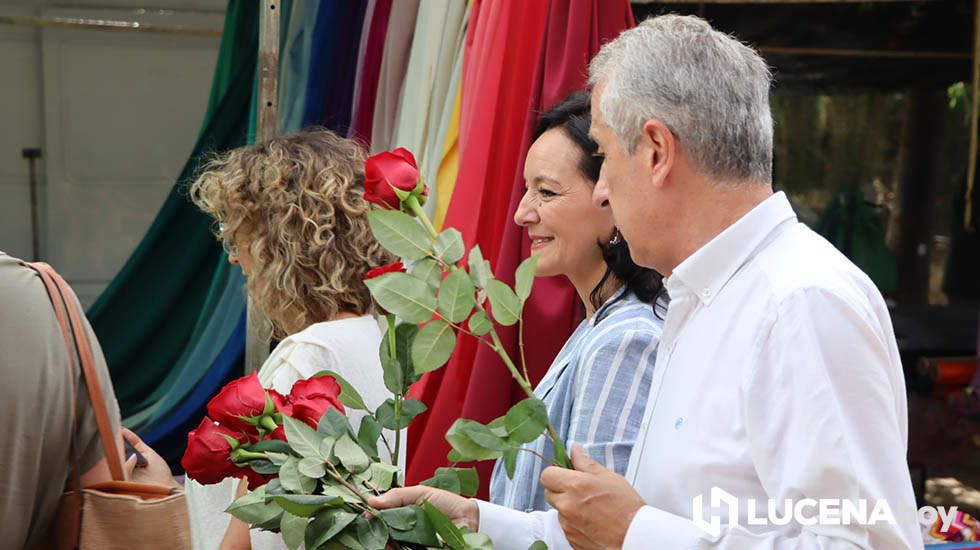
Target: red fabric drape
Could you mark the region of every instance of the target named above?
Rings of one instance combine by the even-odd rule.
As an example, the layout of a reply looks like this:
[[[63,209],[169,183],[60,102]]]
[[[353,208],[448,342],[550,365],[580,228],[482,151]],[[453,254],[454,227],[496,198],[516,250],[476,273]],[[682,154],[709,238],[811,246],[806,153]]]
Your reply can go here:
[[[477,2],[472,13],[463,77],[463,107],[460,130],[460,172],[445,224],[461,230],[468,246],[478,243],[499,277],[512,285],[515,268],[530,251],[526,232],[513,223],[513,214],[524,192],[523,162],[538,115],[586,83],[587,65],[602,44],[634,24],[628,0],[552,0],[548,2],[510,3]],[[409,438],[412,455],[407,474],[410,484],[428,478],[437,467],[446,465],[446,454],[450,448],[443,435],[455,418],[464,417],[485,422],[503,414],[515,402],[524,397],[495,353],[462,336],[449,364],[420,382],[414,393],[430,406],[430,412],[414,423]],[[532,381],[537,384],[580,318],[580,306],[574,290],[565,278],[537,279],[524,311],[525,355]],[[517,357],[517,332],[515,327],[496,327],[512,357]],[[485,498],[491,463],[480,463],[481,496]]]
[[[358,69],[357,76],[361,83],[358,97],[354,98],[353,118],[348,131],[348,136],[356,138],[369,146],[371,139],[375,99],[379,82],[380,70],[392,4],[393,0],[377,0],[370,23],[367,41],[361,65]]]

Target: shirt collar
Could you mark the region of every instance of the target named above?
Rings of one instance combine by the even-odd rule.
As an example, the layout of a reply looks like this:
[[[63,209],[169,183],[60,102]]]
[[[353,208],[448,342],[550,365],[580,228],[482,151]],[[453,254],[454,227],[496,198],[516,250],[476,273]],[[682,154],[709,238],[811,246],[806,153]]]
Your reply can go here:
[[[672,295],[682,285],[697,296],[706,307],[740,268],[773,233],[787,220],[796,220],[796,216],[788,200],[783,192],[778,192],[766,199],[691,255],[675,268],[672,274],[666,282],[668,291]]]

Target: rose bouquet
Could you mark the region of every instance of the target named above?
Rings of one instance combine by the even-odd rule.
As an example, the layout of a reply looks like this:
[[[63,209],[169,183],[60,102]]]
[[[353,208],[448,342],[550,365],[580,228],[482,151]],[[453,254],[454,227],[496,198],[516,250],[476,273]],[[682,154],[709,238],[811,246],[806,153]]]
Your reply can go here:
[[[522,359],[520,368],[506,352],[493,323],[508,326],[520,323],[523,305],[531,291],[536,261],[530,257],[517,268],[514,288],[495,278],[478,245],[467,252],[460,232],[451,228],[438,233],[421,208],[428,194],[411,153],[403,148],[369,157],[365,169],[365,199],[381,207],[368,213],[368,222],[378,242],[403,261],[369,271],[363,278],[387,327],[379,351],[385,386],[393,396],[371,411],[356,390],[338,374],[326,371],[314,379],[297,382],[287,397],[261,388],[254,374],[231,383],[208,405],[209,416],[189,437],[187,453],[182,462],[190,477],[204,483],[215,483],[226,477],[248,477],[251,492],[237,499],[226,511],[256,528],[280,532],[289,549],[353,548],[358,549],[413,548],[492,549],[490,538],[456,526],[430,503],[377,511],[368,500],[399,484],[398,459],[401,452],[401,430],[426,409],[420,401],[408,397],[408,388],[424,374],[442,367],[448,360],[460,334],[476,338],[497,353],[528,397],[488,424],[459,418],[445,435],[452,447],[448,459],[452,463],[503,458],[509,476],[513,474],[515,459],[522,446],[547,433],[554,443],[555,456],[551,463],[568,466],[564,444],[550,425],[544,403],[535,397]],[[446,467],[422,484],[473,497],[479,481],[474,468]],[[343,411],[360,409],[365,413],[356,432]],[[385,428],[394,432],[390,442],[383,432]]]

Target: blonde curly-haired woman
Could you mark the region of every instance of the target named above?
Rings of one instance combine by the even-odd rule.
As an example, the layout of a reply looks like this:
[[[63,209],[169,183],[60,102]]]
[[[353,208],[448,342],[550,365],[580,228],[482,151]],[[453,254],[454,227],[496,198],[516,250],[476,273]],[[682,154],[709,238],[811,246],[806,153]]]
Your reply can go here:
[[[365,215],[369,207],[363,198],[364,153],[358,144],[325,130],[308,130],[284,135],[253,146],[235,149],[212,160],[189,189],[192,201],[215,219],[218,238],[222,240],[231,263],[240,264],[246,276],[249,297],[271,322],[274,337],[282,339],[258,373],[263,385],[286,395],[297,380],[307,378],[322,370],[333,370],[345,378],[359,391],[369,407],[376,408],[387,398],[378,353],[382,336],[377,321],[370,313],[371,297],[361,278],[368,270],[392,261],[387,252],[374,240]],[[237,479],[226,479],[222,484],[203,486],[188,479],[187,487],[195,549],[286,548],[278,534],[257,531],[249,533],[247,525],[222,512],[243,489]],[[356,429],[361,417],[357,411],[347,411]]]

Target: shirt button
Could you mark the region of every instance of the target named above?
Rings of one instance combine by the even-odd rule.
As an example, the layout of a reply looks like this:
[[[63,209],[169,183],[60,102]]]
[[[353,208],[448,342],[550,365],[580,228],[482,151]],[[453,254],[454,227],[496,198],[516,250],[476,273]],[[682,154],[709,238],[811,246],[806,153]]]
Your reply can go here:
[[[712,292],[710,288],[705,288],[704,290],[703,288],[702,295],[703,297],[708,298],[712,295]]]

